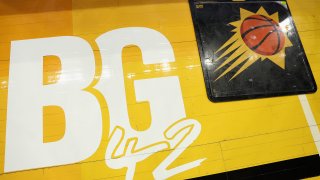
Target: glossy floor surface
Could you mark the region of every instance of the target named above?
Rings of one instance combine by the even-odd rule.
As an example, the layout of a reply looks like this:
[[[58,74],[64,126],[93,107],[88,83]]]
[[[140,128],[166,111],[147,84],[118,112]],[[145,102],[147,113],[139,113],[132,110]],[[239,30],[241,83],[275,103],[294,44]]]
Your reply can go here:
[[[196,40],[188,0],[47,0],[30,1],[14,0],[2,0],[0,4],[0,174],[0,179],[125,179],[127,171],[126,167],[118,169],[111,168],[106,164],[105,157],[109,137],[111,133],[108,101],[100,92],[93,90],[103,76],[103,67],[100,49],[95,41],[99,36],[109,31],[127,27],[145,27],[158,31],[166,37],[172,46],[176,62],[143,65],[141,50],[135,46],[126,46],[122,52],[124,81],[128,115],[132,129],[140,132],[148,129],[151,125],[152,113],[147,102],[136,102],[135,86],[134,82],[138,80],[174,76],[179,78],[186,118],[195,120],[201,124],[201,131],[197,138],[169,165],[169,169],[200,159],[206,158],[199,166],[184,171],[167,178],[176,179],[182,179],[202,176],[251,167],[291,159],[318,154],[317,147],[311,132],[318,131],[316,126],[310,128],[301,104],[301,97],[292,96],[220,103],[212,103],[207,98]],[[89,87],[90,91],[98,100],[102,114],[102,139],[97,151],[88,158],[78,163],[54,167],[48,167],[11,173],[4,173],[8,93],[10,54],[10,41],[51,37],[57,36],[75,36],[80,37],[87,41],[93,49],[95,60],[95,77]],[[287,0],[290,8],[315,78],[318,85],[320,84],[320,0]],[[48,106],[43,108],[43,142],[47,143],[58,141],[63,137],[66,129],[63,111],[55,106]],[[155,153],[137,164],[134,175],[134,179],[153,179],[153,171],[175,150],[169,149]],[[44,59],[43,70],[43,85],[50,85],[59,81],[61,65],[56,57],[49,56]],[[320,92],[306,96],[311,108],[316,124],[320,124]]]

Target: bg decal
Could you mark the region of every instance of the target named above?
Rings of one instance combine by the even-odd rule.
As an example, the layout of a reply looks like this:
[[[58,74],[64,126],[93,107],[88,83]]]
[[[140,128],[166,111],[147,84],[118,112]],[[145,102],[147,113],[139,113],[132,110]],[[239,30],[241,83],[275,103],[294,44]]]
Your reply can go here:
[[[95,77],[95,59],[91,46],[82,38],[70,36],[13,41],[11,45],[11,50],[8,95],[8,107],[5,155],[5,172],[11,172],[30,169],[62,165],[80,162],[95,153],[102,139],[102,116],[100,106],[95,96],[87,88]],[[201,131],[201,124],[196,120],[186,117],[179,79],[179,77],[175,76],[138,80],[133,83],[137,102],[148,102],[150,106],[152,121],[150,128],[144,131],[136,131],[130,125],[127,107],[122,61],[122,50],[125,46],[132,45],[138,46],[142,52],[143,64],[150,64],[169,63],[175,61],[173,50],[169,41],[160,33],[151,29],[139,27],[132,27],[114,30],[103,34],[96,39],[102,59],[102,74],[94,89],[104,96],[108,106],[110,119],[109,142],[105,154],[105,162],[107,166],[114,169],[127,168],[126,179],[133,179],[136,165],[155,153],[164,150],[175,149],[168,157],[161,162],[153,172],[154,179],[161,179],[167,178],[200,165],[206,158],[196,159],[192,162],[171,169],[167,168],[199,135]],[[64,110],[66,128],[63,138],[55,142],[43,143],[43,111],[44,106],[57,106]],[[57,83],[48,85],[42,85],[43,73],[43,56],[57,56],[61,63],[61,73]]]

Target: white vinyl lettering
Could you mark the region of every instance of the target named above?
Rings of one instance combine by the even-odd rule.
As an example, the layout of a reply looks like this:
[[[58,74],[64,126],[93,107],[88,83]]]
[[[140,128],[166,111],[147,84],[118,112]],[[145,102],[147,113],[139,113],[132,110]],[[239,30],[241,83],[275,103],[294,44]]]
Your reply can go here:
[[[85,159],[94,153],[100,144],[102,133],[102,124],[100,107],[95,97],[91,94],[82,89],[87,87],[94,78],[95,68],[94,56],[90,45],[84,40],[77,37],[66,36],[29,40],[13,41],[11,46],[10,75],[9,79],[6,140],[5,155],[5,172],[9,172],[22,170],[75,163]],[[65,133],[62,139],[55,142],[43,143],[43,106],[52,106],[50,105],[58,106],[64,110],[65,118]],[[60,58],[62,70],[58,83],[43,86],[43,56],[53,55]]]
[[[127,167],[126,179],[132,179],[134,175],[136,164],[158,151],[169,149],[173,149],[178,146],[182,149],[173,153],[155,170],[154,175],[156,179],[166,178],[194,167],[198,166],[203,159],[170,170],[166,170],[167,166],[176,159],[179,154],[188,146],[192,143],[199,134],[201,127],[197,121],[193,120],[183,120],[186,118],[179,79],[177,76],[140,80],[134,81],[136,97],[138,102],[148,101],[150,105],[152,120],[151,127],[144,131],[136,131],[130,125],[128,114],[122,64],[122,51],[125,46],[131,45],[135,45],[139,47],[141,51],[144,64],[152,64],[169,63],[175,61],[173,50],[169,41],[160,33],[152,29],[136,27],[124,28],[108,32],[100,36],[96,41],[99,47],[101,53],[103,70],[101,79],[96,88],[105,96],[110,114],[110,138],[105,157],[107,166],[116,169]],[[161,175],[161,173],[169,173],[166,175]]]
[[[14,41],[11,46],[10,74],[9,82],[7,129],[6,133],[5,172],[9,172],[75,163],[83,160],[94,154],[100,144],[102,133],[102,119],[100,106],[95,96],[84,90],[94,78],[95,64],[93,52],[89,44],[81,38],[65,36],[61,37]],[[102,74],[96,87],[106,99],[108,107],[110,120],[109,142],[106,150],[105,159],[107,166],[114,169],[127,168],[126,179],[130,179],[134,177],[136,165],[156,152],[167,150],[174,150],[153,171],[154,179],[165,179],[200,165],[204,159],[200,159],[169,169],[168,168],[186,148],[190,146],[199,135],[201,131],[201,124],[197,121],[186,117],[180,84],[178,76],[172,76],[157,78],[134,80],[134,87],[137,102],[148,102],[150,106],[151,118],[151,124],[149,128],[143,131],[138,131],[131,128],[128,112],[122,62],[122,49],[129,45],[134,45],[140,48],[144,64],[160,64],[170,67],[170,63],[175,61],[173,49],[169,41],[160,33],[152,29],[139,27],[117,29],[101,35],[96,41],[99,47],[102,59]],[[43,143],[43,110],[44,106],[59,106],[65,113],[65,133],[61,140]],[[43,85],[43,56],[57,56],[61,63],[61,73],[56,84]]]

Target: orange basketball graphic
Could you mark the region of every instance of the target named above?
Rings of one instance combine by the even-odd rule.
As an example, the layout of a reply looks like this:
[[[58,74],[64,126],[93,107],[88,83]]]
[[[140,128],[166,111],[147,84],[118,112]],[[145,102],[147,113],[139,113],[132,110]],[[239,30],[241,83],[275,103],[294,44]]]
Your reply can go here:
[[[257,53],[262,55],[269,56],[273,55],[281,51],[284,46],[285,42],[285,37],[278,23],[272,19],[262,15],[253,15],[248,17],[243,21],[240,29],[242,38],[246,45],[252,50]]]

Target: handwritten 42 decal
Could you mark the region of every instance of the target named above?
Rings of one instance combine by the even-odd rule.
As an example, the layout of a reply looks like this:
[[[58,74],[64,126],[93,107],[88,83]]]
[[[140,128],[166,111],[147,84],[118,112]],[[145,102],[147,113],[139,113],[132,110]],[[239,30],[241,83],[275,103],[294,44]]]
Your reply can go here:
[[[212,1],[202,1],[190,0],[193,17],[206,85],[208,97],[213,101],[225,101],[241,99],[307,93],[316,91],[316,85],[304,51],[285,1],[272,1],[264,2],[256,1],[236,2],[227,0],[218,2]]]
[[[11,47],[10,71],[8,95],[8,108],[5,155],[5,172],[9,172],[75,163],[82,161],[95,153],[100,144],[102,136],[102,118],[100,106],[93,92],[98,91],[103,95],[107,104],[110,118],[109,124],[110,132],[109,142],[106,150],[105,161],[108,166],[114,169],[127,168],[126,179],[132,179],[134,175],[136,164],[144,160],[153,154],[160,151],[174,149],[157,167],[153,172],[155,179],[164,179],[198,166],[205,159],[200,159],[168,170],[169,165],[197,138],[201,131],[201,124],[197,121],[186,117],[179,79],[177,76],[137,80],[134,81],[134,89],[137,102],[148,102],[150,106],[152,121],[150,128],[144,131],[137,131],[132,128],[129,121],[122,63],[122,51],[125,46],[135,45],[141,49],[144,64],[170,63],[175,61],[173,50],[169,41],[161,34],[153,29],[134,27],[118,29],[104,34],[96,39],[102,58],[102,71],[96,86],[90,85],[95,77],[95,61],[92,49],[84,39],[69,36],[27,40],[13,41]],[[57,106],[64,110],[65,118],[65,133],[62,139],[48,143],[43,142],[43,111],[44,106]],[[56,84],[43,85],[43,56],[56,56],[60,59],[61,67],[61,73]]]

